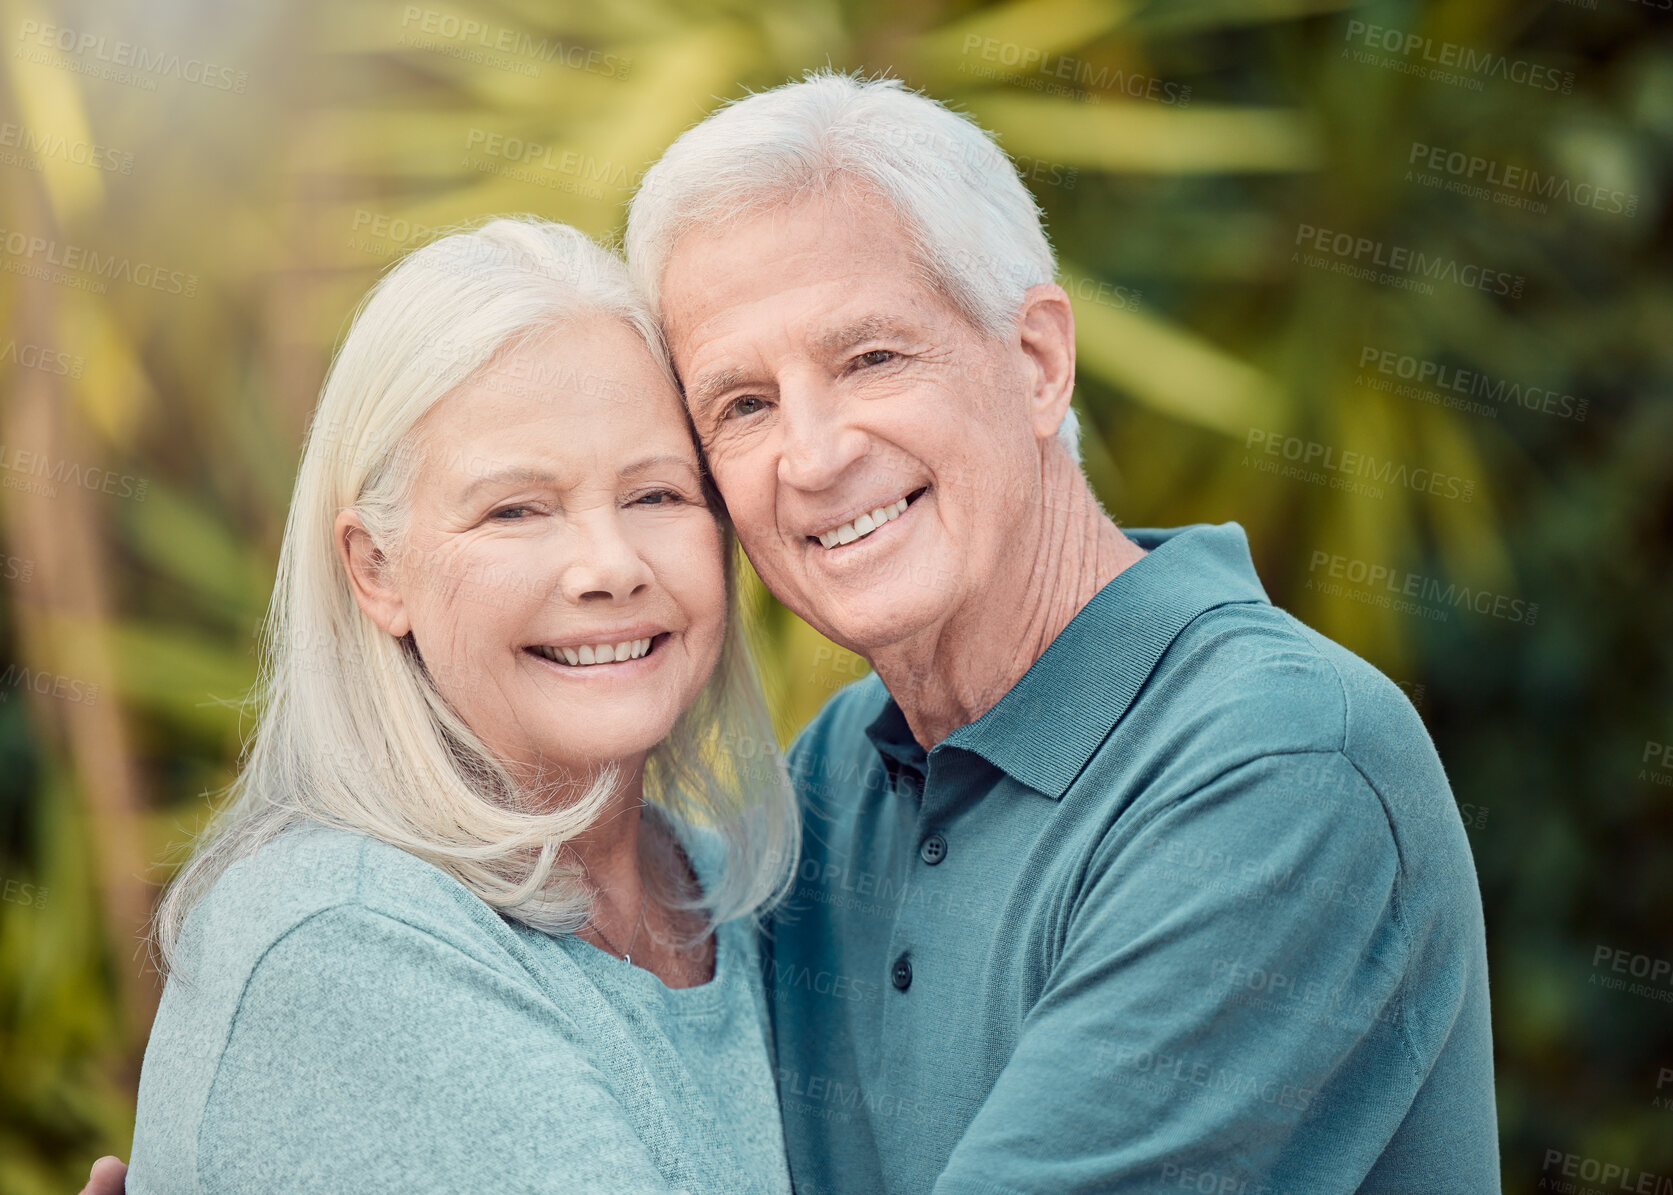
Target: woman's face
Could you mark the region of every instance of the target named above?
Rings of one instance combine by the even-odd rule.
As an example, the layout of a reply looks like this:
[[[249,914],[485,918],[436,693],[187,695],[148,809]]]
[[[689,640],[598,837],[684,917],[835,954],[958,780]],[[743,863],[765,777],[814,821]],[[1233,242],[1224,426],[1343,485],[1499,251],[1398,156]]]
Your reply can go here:
[[[482,376],[443,399],[417,426],[415,481],[406,538],[386,573],[394,598],[384,629],[399,636],[410,630],[442,696],[495,754],[512,766],[578,772],[610,760],[635,761],[667,734],[712,673],[722,644],[726,613],[720,530],[702,495],[698,462],[678,396],[638,337],[618,319],[595,315],[567,324],[495,358]]]

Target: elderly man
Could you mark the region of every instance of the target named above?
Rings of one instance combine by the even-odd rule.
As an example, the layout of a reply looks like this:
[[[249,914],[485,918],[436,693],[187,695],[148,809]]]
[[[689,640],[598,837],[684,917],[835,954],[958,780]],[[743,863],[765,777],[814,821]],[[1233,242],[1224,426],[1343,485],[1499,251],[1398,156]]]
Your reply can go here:
[[[1498,1190],[1485,934],[1472,858],[1441,764],[1417,715],[1387,678],[1268,602],[1237,524],[1123,532],[1100,508],[1078,467],[1073,413],[1075,326],[1036,207],[1005,157],[975,125],[894,82],[825,74],[733,103],[683,135],[648,174],[628,216],[629,265],[660,311],[694,424],[746,552],[765,583],[801,618],[870,662],[875,675],[836,694],[790,749],[809,816],[798,886],[771,926],[764,954],[789,1161],[801,1193],[1209,1190],[1239,1194]]]

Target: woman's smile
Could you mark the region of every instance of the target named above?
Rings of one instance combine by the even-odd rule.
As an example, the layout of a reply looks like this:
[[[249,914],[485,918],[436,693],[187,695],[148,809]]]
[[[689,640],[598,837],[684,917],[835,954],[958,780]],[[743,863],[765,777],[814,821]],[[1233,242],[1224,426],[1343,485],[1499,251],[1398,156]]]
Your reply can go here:
[[[567,639],[561,643],[543,643],[526,646],[525,650],[543,664],[551,664],[562,672],[572,674],[580,672],[617,677],[636,677],[648,673],[665,657],[656,653],[656,649],[673,636],[671,632],[637,630],[634,634],[602,633]]]

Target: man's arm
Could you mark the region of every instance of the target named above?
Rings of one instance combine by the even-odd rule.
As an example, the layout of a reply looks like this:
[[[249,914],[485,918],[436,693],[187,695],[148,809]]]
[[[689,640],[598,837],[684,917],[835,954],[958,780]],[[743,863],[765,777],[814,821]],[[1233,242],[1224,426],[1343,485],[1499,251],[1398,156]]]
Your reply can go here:
[[[1353,764],[1336,752],[1277,755],[1251,761],[1126,828],[1118,822],[1096,851],[1040,998],[1026,1017],[1015,1051],[936,1184],[936,1192],[1147,1191],[1175,1188],[1276,1193],[1354,1191],[1414,1096],[1420,1073],[1400,1017],[1408,951],[1395,902],[1398,856],[1383,805]]]

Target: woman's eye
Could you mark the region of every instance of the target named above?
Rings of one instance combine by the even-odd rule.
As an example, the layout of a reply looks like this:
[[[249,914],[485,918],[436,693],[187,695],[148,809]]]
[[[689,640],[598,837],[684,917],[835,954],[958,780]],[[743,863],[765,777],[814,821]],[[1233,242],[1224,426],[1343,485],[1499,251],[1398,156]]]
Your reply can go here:
[[[745,396],[734,400],[729,406],[728,413],[735,416],[751,415],[765,408],[765,402],[757,396]]]
[[[634,499],[634,504],[651,505],[658,505],[681,501],[681,495],[670,490],[655,490],[639,496]]]
[[[524,505],[517,505],[499,508],[491,513],[490,518],[495,520],[512,521],[520,520],[533,512],[531,507]]]
[[[856,360],[865,365],[875,366],[883,364],[894,358],[897,354],[891,350],[876,349],[868,351],[859,355]]]

